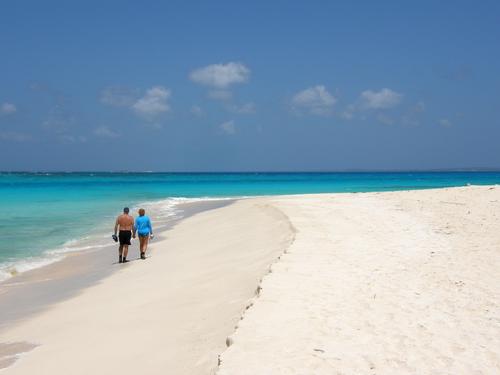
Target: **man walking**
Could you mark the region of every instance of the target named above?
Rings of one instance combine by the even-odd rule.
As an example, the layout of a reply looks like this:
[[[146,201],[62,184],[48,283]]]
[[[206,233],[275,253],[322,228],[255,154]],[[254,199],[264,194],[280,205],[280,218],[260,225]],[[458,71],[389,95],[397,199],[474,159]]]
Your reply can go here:
[[[117,217],[114,229],[114,238],[116,238],[117,232],[119,227],[119,233],[118,237],[119,241],[119,263],[124,263],[128,262],[127,258],[128,252],[128,246],[131,245],[131,240],[132,232],[134,225],[134,221],[133,217],[129,215],[129,208],[125,207],[123,210],[123,214]]]

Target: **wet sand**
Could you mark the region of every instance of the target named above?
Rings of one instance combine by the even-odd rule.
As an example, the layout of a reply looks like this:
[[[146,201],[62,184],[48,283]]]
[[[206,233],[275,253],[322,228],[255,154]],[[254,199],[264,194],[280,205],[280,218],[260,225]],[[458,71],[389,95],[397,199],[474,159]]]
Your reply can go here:
[[[69,253],[60,261],[26,272],[0,283],[0,333],[8,327],[48,308],[53,304],[59,302],[76,295],[84,289],[96,283],[120,269],[121,265],[117,262],[118,252],[116,243],[110,241],[110,246],[77,252]],[[217,200],[213,201],[203,201],[179,204],[178,208],[181,212],[180,217],[171,220],[165,230],[158,232],[155,241],[159,241],[181,220],[201,212],[225,206],[231,204],[232,200]],[[133,241],[129,251],[129,258],[132,262],[139,259],[138,241]],[[113,228],[110,222],[110,234]]]

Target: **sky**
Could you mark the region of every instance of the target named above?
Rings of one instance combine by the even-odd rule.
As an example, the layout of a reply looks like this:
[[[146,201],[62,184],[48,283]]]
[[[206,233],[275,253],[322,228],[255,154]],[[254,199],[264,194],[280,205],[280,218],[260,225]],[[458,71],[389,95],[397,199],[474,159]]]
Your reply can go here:
[[[28,1],[2,2],[0,14],[0,171],[314,171],[450,169],[457,168],[500,168],[500,1],[197,1]]]

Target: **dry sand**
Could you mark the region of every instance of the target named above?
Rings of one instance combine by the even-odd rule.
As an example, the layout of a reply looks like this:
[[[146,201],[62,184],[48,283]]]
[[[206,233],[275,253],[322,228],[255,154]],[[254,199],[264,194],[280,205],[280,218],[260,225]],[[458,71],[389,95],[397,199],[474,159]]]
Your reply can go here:
[[[500,374],[500,187],[468,187],[420,191],[355,194],[334,194],[270,197],[241,200],[229,206],[199,214],[183,221],[167,233],[167,239],[153,244],[151,259],[130,263],[98,284],[34,317],[21,322],[0,334],[0,366],[6,366],[2,374],[211,374],[217,371],[218,375],[317,374],[465,374]],[[15,361],[13,353],[26,352]],[[221,365],[217,369],[217,359],[221,352]],[[259,295],[254,295],[260,282]]]
[[[233,343],[221,357],[222,363],[217,375],[272,374],[409,374],[492,375],[500,372],[500,186],[401,192],[272,198],[268,203],[284,212],[297,230],[295,241],[263,280],[261,295],[253,307],[247,311],[232,338]]]

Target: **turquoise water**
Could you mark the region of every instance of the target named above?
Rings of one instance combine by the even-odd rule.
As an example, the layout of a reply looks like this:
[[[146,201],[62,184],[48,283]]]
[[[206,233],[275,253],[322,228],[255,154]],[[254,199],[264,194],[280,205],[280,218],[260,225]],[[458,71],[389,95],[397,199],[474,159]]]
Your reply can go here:
[[[393,173],[178,173],[0,173],[0,212],[2,219],[0,223],[0,280],[13,270],[22,271],[55,260],[60,253],[98,246],[96,239],[109,241],[115,216],[123,206],[136,207],[150,202],[148,206],[156,216],[161,215],[165,218],[175,215],[175,205],[177,201],[170,198],[231,197],[262,195],[337,192],[359,192],[416,189],[456,186],[471,184],[500,184],[500,172],[401,172]],[[160,205],[150,203],[158,200],[164,200]]]

